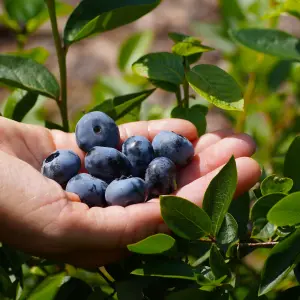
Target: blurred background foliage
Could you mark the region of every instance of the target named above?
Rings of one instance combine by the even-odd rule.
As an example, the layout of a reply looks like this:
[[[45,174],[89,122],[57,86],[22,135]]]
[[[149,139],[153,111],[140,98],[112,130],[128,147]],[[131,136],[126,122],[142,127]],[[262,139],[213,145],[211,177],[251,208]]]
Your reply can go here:
[[[68,55],[68,77],[69,110],[72,130],[83,113],[113,97],[137,92],[151,88],[148,81],[133,74],[131,64],[147,52],[170,51],[173,42],[167,37],[169,32],[180,32],[198,37],[206,45],[217,50],[203,54],[202,63],[216,64],[231,74],[243,89],[245,102],[245,113],[239,112],[222,111],[212,106],[198,95],[191,100],[192,104],[201,104],[209,107],[207,118],[207,132],[225,128],[232,128],[249,133],[257,141],[257,152],[255,156],[264,170],[263,177],[273,173],[282,173],[284,155],[293,139],[300,131],[300,64],[293,60],[287,60],[257,52],[238,44],[230,34],[231,30],[238,28],[278,28],[299,37],[300,2],[295,0],[165,0],[155,11],[134,23],[113,31],[86,40],[73,46]],[[109,274],[102,270],[96,272],[78,269],[68,265],[61,266],[46,260],[36,261],[3,245],[0,252],[1,268],[19,278],[15,282],[16,288],[0,269],[1,282],[0,290],[14,299],[71,299],[83,290],[87,295],[92,287],[97,287],[87,299],[104,299],[108,297],[117,299],[114,290],[125,296],[131,281],[126,282],[126,290],[121,283],[116,286],[110,274],[116,278],[135,266],[135,261],[126,262],[122,265],[110,266]],[[3,0],[1,4],[0,27],[0,53],[17,53],[43,63],[58,76],[58,70],[50,26],[46,9],[44,5],[33,11],[9,6],[9,1]],[[175,95],[162,90],[158,90],[117,123],[140,120],[148,120],[169,117],[176,102]],[[255,256],[247,256],[243,265],[236,265],[241,275],[239,285],[235,292],[236,299],[256,299],[255,279],[259,273],[268,250],[263,249],[256,252]],[[30,111],[22,121],[28,123],[44,125],[44,120],[59,123],[60,119],[55,102],[40,96],[31,103]],[[19,92],[13,92],[5,87],[0,87],[1,111],[10,116],[22,96]],[[79,1],[57,1],[60,30],[63,27],[67,17]],[[296,284],[292,273],[277,290],[283,290]],[[264,299],[297,299],[283,293],[277,297],[275,292]],[[144,284],[141,279],[140,287],[134,281],[135,292],[140,293],[139,288]],[[247,286],[251,284],[255,293],[252,295]],[[147,283],[150,295],[151,284]],[[8,267],[3,262],[11,262]]]
[[[300,121],[298,116],[300,91],[298,85],[300,78],[298,74],[299,63],[285,60],[263,54],[241,46],[230,37],[230,29],[253,27],[260,28],[278,28],[299,36],[297,13],[298,8],[294,1],[258,0],[221,0],[217,1],[200,0],[165,0],[155,11],[134,23],[74,45],[68,54],[69,96],[69,109],[72,129],[82,113],[112,97],[137,92],[150,87],[146,80],[133,74],[131,64],[144,54],[157,51],[170,51],[173,42],[167,36],[168,32],[176,31],[199,37],[204,44],[216,49],[215,51],[204,53],[201,62],[215,64],[229,72],[237,81],[243,89],[245,97],[245,113],[224,112],[212,106],[207,116],[207,132],[231,126],[239,131],[244,131],[254,136],[258,146],[256,157],[268,173],[280,172],[282,168],[283,156],[293,138],[300,129]],[[46,8],[42,6],[23,14],[3,1],[0,19],[0,52],[21,53],[44,63],[53,73],[58,74],[56,59]],[[118,122],[154,119],[170,116],[171,111],[175,104],[175,95],[157,89],[141,106],[134,109],[129,116]],[[40,96],[34,107],[23,121],[28,123],[43,124],[45,119],[59,124],[59,114],[54,102]],[[70,0],[57,2],[60,29],[62,29],[68,15],[79,1]],[[10,91],[0,87],[0,98],[3,108],[9,111],[10,107],[5,105]],[[191,103],[208,105],[198,96]],[[8,104],[13,105],[18,101],[16,97]]]

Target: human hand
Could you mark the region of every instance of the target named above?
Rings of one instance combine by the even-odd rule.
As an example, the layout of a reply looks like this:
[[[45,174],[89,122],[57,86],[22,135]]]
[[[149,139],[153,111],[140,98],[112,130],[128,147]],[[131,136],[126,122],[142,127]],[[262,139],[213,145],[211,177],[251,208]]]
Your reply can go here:
[[[49,154],[57,149],[71,149],[83,159],[84,154],[76,145],[74,134],[69,134],[36,126],[19,123],[0,117],[0,164],[1,168],[0,177],[0,241],[11,245],[30,254],[71,263],[75,265],[87,267],[94,267],[109,263],[121,258],[127,253],[126,245],[135,242],[155,233],[168,231],[161,218],[158,200],[126,207],[115,206],[104,208],[95,207],[90,209],[85,204],[78,202],[78,198],[75,194],[67,193],[55,182],[45,177],[39,172],[43,161]],[[233,134],[230,130],[225,130],[207,134],[198,139],[195,127],[187,121],[175,119],[155,121],[131,123],[120,126],[121,137],[122,141],[133,135],[143,135],[151,140],[160,130],[171,130],[185,136],[193,142],[195,147],[195,156],[191,163],[181,171],[178,183],[179,189],[176,194],[201,206],[204,193],[211,180],[233,154],[236,159],[238,174],[237,196],[251,188],[258,181],[260,174],[260,169],[257,163],[249,157],[255,152],[255,145],[251,138],[244,134]]]

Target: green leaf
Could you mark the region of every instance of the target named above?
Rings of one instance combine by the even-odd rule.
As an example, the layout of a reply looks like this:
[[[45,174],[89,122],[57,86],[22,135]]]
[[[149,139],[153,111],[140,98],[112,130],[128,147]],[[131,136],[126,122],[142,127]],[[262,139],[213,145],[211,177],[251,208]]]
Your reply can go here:
[[[248,28],[230,32],[232,37],[238,42],[245,46],[254,50],[260,52],[278,57],[282,59],[286,59],[299,60],[300,56],[299,46],[300,40],[297,38],[285,32],[274,29],[268,29]]]
[[[289,148],[285,157],[284,166],[284,176],[292,179],[294,183],[292,190],[292,192],[296,191],[300,191],[300,162],[299,158],[300,148],[300,136],[297,136],[292,143]]]
[[[281,84],[287,80],[291,72],[292,66],[292,62],[283,60],[284,61],[280,61],[276,64],[268,75],[268,86],[271,91],[277,91]]]
[[[58,274],[50,276],[49,276],[40,283],[30,294],[28,298],[28,300],[38,300],[42,299],[49,300],[54,300],[57,293],[62,284],[65,282],[66,276],[66,274],[67,273],[63,272]]]
[[[116,281],[116,288],[118,299],[119,300],[127,300],[131,299],[136,300],[144,300],[144,296],[143,289],[146,288],[149,284],[149,279],[153,281],[153,278],[146,278],[142,277],[138,278],[135,277],[134,279],[124,280],[121,281],[119,280]]]
[[[91,111],[101,111],[105,113],[115,120],[121,119],[125,116],[136,107],[141,105],[141,103],[151,95],[155,90],[156,89],[151,89],[153,90],[146,90],[141,92],[120,96],[118,96],[114,98],[103,101],[100,105],[98,105],[90,110]]]
[[[237,175],[236,162],[233,156],[228,162],[214,178],[209,185],[205,193],[203,203],[203,208],[211,218],[212,222],[212,233],[217,236],[229,207],[233,198],[236,189],[237,181]]]
[[[205,116],[203,112],[203,106],[201,105],[195,105],[190,108],[184,108],[180,106],[176,106],[171,112],[171,117],[174,118],[178,118],[187,120],[194,124],[197,129],[198,133],[199,136],[203,135],[206,131],[206,127],[207,125]]]
[[[64,34],[64,39],[67,44],[71,44],[79,41],[94,34],[111,30],[134,21],[138,19],[152,10],[159,5],[160,1],[158,0],[124,0],[120,2],[119,0],[104,1],[92,0],[82,0],[73,12],[69,18],[65,27]]]
[[[212,271],[216,278],[217,279],[218,279],[224,276],[230,276],[230,270],[225,262],[224,258],[223,257],[215,244],[212,244],[211,250],[210,253],[209,263]]]
[[[300,236],[300,229],[297,230],[281,241],[272,249],[264,265],[261,277],[261,282],[259,292],[259,296],[267,293],[277,286],[296,265],[297,257],[300,253],[300,242],[299,244]]]
[[[132,67],[134,72],[138,75],[145,77],[151,80],[160,81],[170,83],[177,86],[182,84],[184,77],[184,73],[183,58],[175,54],[170,53],[166,52],[158,52],[145,55],[135,62]]]
[[[130,36],[121,46],[119,51],[118,64],[120,70],[124,72],[124,71],[128,71],[131,70],[131,67],[134,62],[143,55],[145,55],[145,54],[153,40],[153,35],[152,31],[148,30],[146,31],[140,32]]]
[[[152,276],[157,277],[174,278],[190,280],[196,280],[193,270],[190,266],[181,261],[150,261],[152,262],[145,263],[142,268],[135,269],[135,270],[131,272],[131,274],[141,276]]]
[[[33,108],[36,103],[38,98],[38,94],[30,92],[27,92],[25,96],[17,102],[14,108],[14,110],[12,114],[12,119],[16,121],[21,122],[28,112]]]
[[[18,56],[26,58],[30,58],[41,64],[44,64],[49,56],[49,53],[45,48],[41,47],[38,47],[27,50],[24,50],[20,52],[16,52],[8,53],[8,55],[11,55]]]
[[[268,213],[273,206],[286,196],[286,194],[280,193],[272,193],[274,194],[270,194],[263,196],[257,200],[254,204],[251,209],[250,215],[250,219],[254,221],[254,220],[262,218],[266,218]]]
[[[230,213],[227,213],[225,216],[224,220],[220,229],[218,233],[217,238],[218,243],[223,244],[229,244],[236,240],[238,235],[238,224],[234,218]]]
[[[34,32],[49,19],[49,15],[47,7],[45,7],[41,12],[32,19],[28,20],[27,25],[26,23],[27,32],[31,34]],[[69,15],[73,11],[73,7],[70,5],[66,3],[58,1],[55,1],[56,9],[56,15],[57,17],[61,17]]]
[[[210,65],[201,64],[194,67],[187,73],[187,79],[192,88],[201,96],[218,107],[228,110],[232,110],[243,111],[244,102],[241,89],[234,79],[228,74],[224,71],[216,66]]]
[[[196,54],[201,53],[212,51],[214,50],[214,49],[204,45],[202,45],[200,41],[195,38],[191,37],[189,37],[180,42],[176,43],[172,48],[172,52],[178,55],[186,57]]]
[[[293,185],[293,180],[289,178],[280,177],[276,175],[271,175],[266,178],[265,178],[261,184],[261,189],[262,195],[265,195],[275,193],[281,193],[286,194],[292,189]]]
[[[248,225],[250,210],[250,197],[249,192],[246,192],[233,201],[232,201],[230,206],[229,208],[229,212],[234,218],[237,221],[238,225],[238,238],[243,241],[247,239],[248,235]]]
[[[285,197],[271,208],[267,216],[269,222],[278,226],[292,226],[297,224],[300,223],[300,192],[295,192]]]
[[[4,5],[6,12],[7,12],[11,19],[16,20],[19,24],[24,25],[29,20],[33,18],[39,14],[45,7],[45,1],[43,0],[26,0],[28,1],[20,0],[4,0]]]
[[[253,230],[252,228],[251,238],[258,239],[265,241],[269,241],[269,239],[271,239],[275,233],[277,228],[276,226],[268,222],[266,219],[262,218],[261,219],[257,219],[253,224]]]
[[[206,300],[211,299],[211,293],[195,288],[188,288],[175,292],[173,292],[167,296],[166,296],[165,300],[179,300],[186,299],[193,300],[197,299]]]
[[[166,91],[170,92],[174,92],[174,93],[178,90],[179,86],[177,85],[175,85],[171,83],[163,81],[151,79],[148,80],[155,86],[155,87],[160,88]]]
[[[134,244],[128,245],[127,248],[132,252],[142,254],[160,254],[165,252],[173,248],[175,244],[175,239],[168,235],[164,234],[156,234]]]
[[[6,55],[0,55],[0,82],[10,86],[23,89],[28,91],[35,92],[42,95],[55,99],[59,99],[60,90],[57,82],[54,76],[49,72],[47,68],[31,59],[21,57]]]
[[[55,300],[66,300],[81,299],[85,299],[91,294],[93,290],[92,289],[88,284],[83,281],[76,278],[71,278],[71,279],[64,283],[60,288],[56,296],[55,295]]]
[[[168,33],[168,36],[173,42],[178,43],[184,41],[186,39],[190,38],[191,36],[176,32],[172,32]]]
[[[193,203],[185,199],[179,197],[171,196],[160,196],[160,203],[161,213],[165,222],[172,231],[177,235],[183,238],[193,240],[202,237],[211,232],[211,221],[205,211]]]

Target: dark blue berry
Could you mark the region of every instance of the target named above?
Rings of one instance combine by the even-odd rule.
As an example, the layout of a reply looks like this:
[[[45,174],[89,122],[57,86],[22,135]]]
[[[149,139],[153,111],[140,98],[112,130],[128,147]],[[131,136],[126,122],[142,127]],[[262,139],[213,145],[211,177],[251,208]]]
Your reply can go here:
[[[136,177],[129,178],[122,178],[115,180],[108,185],[105,195],[106,199],[108,205],[116,205],[125,207],[129,205],[135,204],[142,203],[146,200],[146,186],[145,181],[141,179]]]
[[[100,179],[94,177],[88,174],[83,173],[77,175],[71,179],[68,183],[66,187],[66,191],[74,193],[78,195],[81,201],[91,207],[97,206],[98,207],[105,207],[106,205],[105,196],[105,192],[107,187],[107,183]]]
[[[132,175],[138,177],[144,178],[146,170],[149,164],[154,158],[154,151],[151,143],[145,137],[141,136],[132,136],[125,141],[122,146],[122,151],[124,155],[126,155],[132,166]]]
[[[169,159],[164,157],[160,157],[154,159],[149,165],[146,171],[145,181],[149,192],[149,198],[156,197],[160,195],[167,195],[173,193],[177,189],[176,178],[176,167],[174,163]]]
[[[69,180],[79,172],[81,165],[81,161],[78,155],[72,151],[68,150],[58,150],[54,152],[44,160],[41,171],[43,175],[55,181],[61,185],[65,185]]]
[[[81,149],[85,152],[87,152],[95,146],[99,146],[117,148],[120,140],[119,130],[113,119],[104,113],[99,111],[95,111],[86,114],[81,118],[77,124],[75,132],[76,140],[79,147]]]
[[[109,183],[110,182],[117,178],[119,178],[122,176],[127,176],[131,175],[131,165],[129,161],[125,155],[117,150],[113,148],[105,147],[93,147],[87,154],[85,158],[85,167],[90,174],[105,181]]]
[[[182,136],[170,131],[162,131],[156,135],[152,142],[152,144],[156,157],[166,157],[173,161],[177,165],[181,167],[187,165],[194,155],[194,149],[192,144],[189,140]]]

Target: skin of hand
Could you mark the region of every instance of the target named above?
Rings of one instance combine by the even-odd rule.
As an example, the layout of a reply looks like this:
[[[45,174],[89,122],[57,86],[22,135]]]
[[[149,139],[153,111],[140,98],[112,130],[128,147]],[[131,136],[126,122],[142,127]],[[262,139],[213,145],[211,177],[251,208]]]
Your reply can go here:
[[[43,160],[51,153],[57,149],[70,149],[76,152],[83,160],[84,154],[76,145],[74,134],[51,130],[38,126],[23,124],[0,117],[0,241],[33,255],[70,263],[77,266],[86,267],[95,267],[114,262],[128,254],[126,248],[128,244],[136,242],[152,234],[169,231],[161,218],[158,200],[126,207],[115,206],[104,208],[95,207],[90,209],[84,204],[80,202],[77,195],[65,192],[57,183],[43,176],[40,171]],[[143,135],[151,141],[160,130],[171,130],[186,137],[193,142],[195,149],[195,156],[191,163],[180,172],[177,195],[190,200],[200,206],[206,189],[211,180],[232,155],[235,156],[238,173],[238,183],[236,191],[236,196],[240,195],[252,187],[259,179],[261,172],[258,164],[250,157],[255,151],[256,146],[252,139],[246,134],[235,134],[229,130],[224,130],[206,134],[198,138],[196,128],[187,121],[175,119],[130,123],[120,126],[120,132],[122,141],[133,135]]]

